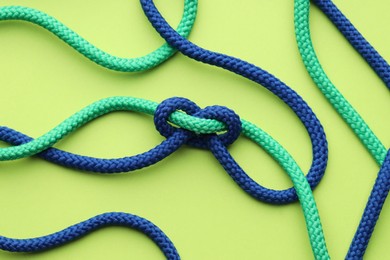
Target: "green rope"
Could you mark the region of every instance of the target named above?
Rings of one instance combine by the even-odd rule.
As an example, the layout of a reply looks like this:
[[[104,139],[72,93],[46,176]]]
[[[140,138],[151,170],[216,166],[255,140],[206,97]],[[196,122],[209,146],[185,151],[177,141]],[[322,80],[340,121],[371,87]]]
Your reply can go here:
[[[113,70],[125,72],[131,72],[144,71],[152,68],[162,63],[174,54],[175,50],[166,43],[156,50],[144,56],[136,58],[121,58],[107,53],[99,49],[60,22],[54,18],[40,11],[31,8],[19,6],[6,6],[0,8],[0,21],[9,20],[22,20],[30,22],[40,26],[46,29],[54,34],[77,51],[92,61],[102,66]],[[177,29],[178,33],[187,38],[195,21],[197,10],[197,0],[185,0],[184,5],[184,10],[182,18]]]
[[[13,160],[30,156],[40,152],[50,147],[63,138],[90,121],[98,117],[111,112],[120,110],[141,112],[153,115],[158,105],[158,103],[142,99],[130,97],[111,97],[96,102],[79,111],[42,136],[28,143],[19,146],[0,148],[0,161]],[[325,252],[327,256],[327,251],[325,243],[318,243],[318,241],[325,241],[318,211],[310,186],[306,179],[304,174],[292,157],[280,144],[265,132],[253,124],[245,120],[242,120],[242,133],[247,137],[263,148],[269,155],[277,161],[290,177],[293,183],[302,207],[311,243],[320,244],[318,252]],[[223,123],[210,119],[203,119],[191,116],[178,111],[171,114],[170,121],[175,125],[195,132],[204,134],[220,132],[225,130]]]
[[[294,0],[294,16],[295,30],[298,47],[304,63],[311,77],[325,96],[345,121],[352,129],[376,161],[380,167],[383,164],[387,151],[385,147],[362,118],[332,83],[324,71],[318,59],[314,50],[310,35],[309,16],[310,0]]]

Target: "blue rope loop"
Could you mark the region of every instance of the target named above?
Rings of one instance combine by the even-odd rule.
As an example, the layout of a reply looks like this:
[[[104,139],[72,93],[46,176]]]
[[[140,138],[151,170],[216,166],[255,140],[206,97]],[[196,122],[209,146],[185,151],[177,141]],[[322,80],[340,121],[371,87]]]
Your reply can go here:
[[[210,149],[215,157],[238,186],[243,190],[249,195],[257,200],[271,204],[284,204],[276,197],[280,194],[283,194],[283,190],[275,190],[266,188],[255,181],[243,170],[231,155],[226,148],[219,140],[215,138],[210,138]]]
[[[157,107],[154,119],[156,128],[162,136],[169,138],[179,129],[173,126],[168,123],[169,116],[175,111],[180,110],[196,117],[208,119],[215,119],[225,124],[227,130],[224,134],[217,135],[219,140],[226,146],[228,146],[234,142],[239,136],[241,132],[241,124],[240,117],[235,112],[228,108],[223,106],[209,106],[203,109],[199,107],[193,102],[185,98],[174,97],[165,100]],[[192,133],[192,137],[187,140],[187,144],[198,148],[209,149],[209,139],[217,134],[199,135],[195,133]],[[181,131],[190,132],[187,130],[179,130]]]
[[[61,231],[45,236],[35,238],[21,239],[16,239],[0,236],[0,249],[13,252],[24,252],[29,253],[38,252],[54,248],[76,240],[96,230],[110,226],[122,226],[137,230],[148,236],[160,249],[166,258],[170,260],[180,260],[180,257],[175,247],[170,239],[166,236],[164,232],[151,222],[138,216],[126,213],[118,212],[112,212],[99,215],[77,224],[71,226]]]
[[[292,89],[271,74],[254,65],[237,58],[204,49],[196,45],[179,35],[166,21],[158,11],[152,0],[141,0],[142,7],[146,15],[153,26],[166,41],[170,45],[185,55],[192,59],[208,64],[220,67],[242,76],[255,82],[263,86],[276,95],[292,109],[296,114],[305,127],[310,137],[312,145],[313,159],[309,172],[307,175],[307,179],[312,189],[316,187],[324,176],[328,158],[328,147],[326,138],[323,127],[314,113],[304,100]],[[298,199],[294,188],[290,188],[285,190],[277,191],[269,189],[269,203],[280,204],[285,204],[293,202]]]

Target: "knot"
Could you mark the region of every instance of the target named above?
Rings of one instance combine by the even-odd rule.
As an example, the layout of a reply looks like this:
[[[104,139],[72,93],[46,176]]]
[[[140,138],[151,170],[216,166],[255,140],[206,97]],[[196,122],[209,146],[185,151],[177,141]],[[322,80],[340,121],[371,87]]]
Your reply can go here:
[[[173,135],[177,131],[181,131],[190,134],[186,144],[200,148],[209,148],[209,142],[210,138],[215,137],[225,146],[232,144],[239,136],[241,132],[241,122],[239,116],[232,110],[223,106],[209,106],[203,109],[202,109],[193,102],[185,98],[178,97],[174,97],[164,100],[157,108],[154,117],[154,121],[156,128],[162,136],[168,138]],[[224,133],[202,134],[192,132],[188,130],[176,127],[169,123],[168,120],[171,114],[176,111],[181,111],[192,116],[205,119],[214,119],[223,123],[226,127]]]

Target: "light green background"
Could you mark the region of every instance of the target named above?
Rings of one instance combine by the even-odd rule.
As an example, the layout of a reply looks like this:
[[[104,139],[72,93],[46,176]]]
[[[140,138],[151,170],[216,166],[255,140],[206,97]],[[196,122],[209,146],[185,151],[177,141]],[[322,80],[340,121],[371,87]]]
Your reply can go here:
[[[285,206],[273,206],[255,201],[236,185],[208,151],[184,147],[166,160],[144,170],[113,176],[105,176],[66,169],[36,158],[0,163],[0,235],[22,238],[46,235],[98,214],[109,211],[123,211],[143,216],[158,225],[173,241],[183,259],[311,259],[312,255],[299,202]],[[307,134],[296,116],[279,100],[263,88],[231,73],[193,61],[179,54],[153,71],[138,74],[113,72],[95,65],[43,29],[24,22],[0,22],[0,69],[1,73],[0,124],[8,126],[34,137],[38,137],[75,112],[96,100],[115,95],[133,96],[158,101],[174,96],[185,96],[203,106],[217,104],[231,107],[242,117],[255,123],[272,135],[290,152],[306,173],[311,163],[311,145]],[[242,3],[231,0],[200,0],[198,17],[190,39],[203,47],[245,59],[273,73],[302,95],[318,116],[326,131],[330,149],[328,169],[324,178],[314,193],[320,212],[329,250],[333,259],[342,259],[345,255],[378,171],[377,165],[311,81],[300,59],[294,37],[292,0],[247,0]],[[37,8],[57,18],[91,42],[109,53],[124,57],[135,57],[150,52],[163,42],[145,18],[137,0],[96,1],[88,0],[54,1],[50,0],[32,1],[2,0],[1,5],[23,5]],[[390,95],[385,86],[317,8],[312,8],[311,19],[313,41],[321,62],[333,82],[357,109],[386,146],[390,147]],[[151,117],[133,113],[117,112],[94,121],[55,146],[79,154],[109,158],[135,154],[153,147],[163,139],[154,129]],[[0,259],[163,259],[160,250],[142,234],[123,228],[107,228],[61,248],[33,255],[0,252]],[[389,4],[386,0],[360,1],[334,0],[336,4],[385,58],[390,61]],[[285,173],[260,149],[245,138],[240,138],[229,150],[251,177],[267,187],[286,188],[292,186]],[[367,252],[367,259],[389,259],[388,244],[390,237],[390,205],[386,203]],[[158,6],[170,23],[176,25],[181,17],[183,0],[169,1],[157,0]]]

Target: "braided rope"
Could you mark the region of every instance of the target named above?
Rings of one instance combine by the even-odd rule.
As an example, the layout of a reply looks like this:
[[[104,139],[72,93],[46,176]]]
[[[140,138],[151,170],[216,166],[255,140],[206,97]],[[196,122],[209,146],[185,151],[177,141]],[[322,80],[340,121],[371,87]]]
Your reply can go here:
[[[80,169],[101,172],[115,172],[125,170],[133,170],[148,166],[155,163],[169,155],[185,143],[205,148],[209,148],[224,168],[232,178],[243,190],[256,199],[267,202],[274,202],[274,197],[277,191],[266,189],[257,183],[247,175],[227,151],[226,146],[233,142],[241,132],[259,145],[278,162],[291,178],[302,207],[309,236],[313,244],[324,239],[320,218],[310,186],[303,172],[288,152],[270,136],[259,128],[248,121],[242,120],[231,111],[224,107],[208,107],[202,110],[188,100],[180,98],[171,98],[158,105],[153,102],[141,99],[126,97],[114,97],[101,100],[87,107],[70,117],[46,134],[34,140],[9,128],[0,127],[0,140],[19,146],[0,148],[0,158],[3,160],[20,158],[36,154],[45,149],[39,156],[49,161]],[[72,154],[49,147],[71,132],[97,117],[116,110],[127,110],[155,114],[155,121],[157,129],[168,138],[163,143],[145,153],[119,159],[100,159]],[[180,125],[184,121],[188,122],[183,126],[196,125],[198,132],[174,128],[167,123],[168,117],[175,125]],[[211,134],[227,130],[227,133],[219,136]],[[36,239],[53,245],[47,241],[47,237],[38,238]],[[177,111],[179,109],[190,114]],[[36,244],[35,240],[29,242]],[[49,248],[45,246],[41,250]],[[66,242],[71,241],[65,238]]]
[[[157,66],[172,56],[176,51],[166,43],[156,50],[144,56],[135,58],[122,58],[112,55],[101,50],[93,45],[66,26],[54,18],[40,11],[31,8],[19,6],[6,6],[0,8],[0,21],[13,20],[21,20],[33,23],[42,27],[51,32],[84,56],[94,62],[106,68],[118,71],[127,72],[135,72],[148,70]],[[176,30],[184,37],[188,37],[195,21],[197,10],[197,0],[184,0],[184,11],[180,22]]]
[[[109,226],[119,226],[128,227],[140,231],[149,237],[160,249],[168,260],[179,260],[180,257],[175,247],[171,241],[159,228],[149,221],[138,216],[119,212],[111,212],[99,215],[69,227],[61,231],[45,236],[35,238],[21,239],[16,239],[0,236],[0,249],[15,252],[38,252],[56,247],[71,242],[84,236],[96,230]]]
[[[346,257],[348,259],[362,259],[387,196],[390,188],[389,170],[390,166],[386,148],[375,135],[361,117],[336,88],[325,73],[316,55],[311,41],[309,24],[310,4],[310,0],[295,0],[294,9],[295,30],[299,51],[306,68],[313,80],[329,101],[352,129],[374,158],[381,167],[374,186],[372,190],[362,217]],[[363,37],[352,24],[330,0],[315,0],[314,2],[329,18],[352,45],[370,65],[377,74],[388,87],[390,86],[390,66],[370,44]]]

